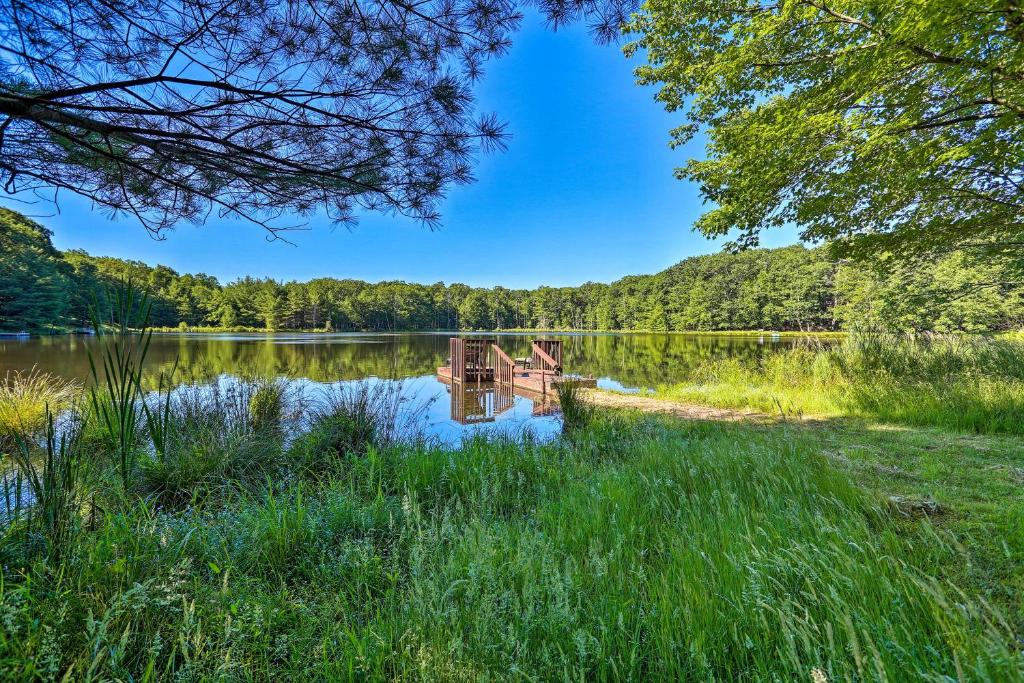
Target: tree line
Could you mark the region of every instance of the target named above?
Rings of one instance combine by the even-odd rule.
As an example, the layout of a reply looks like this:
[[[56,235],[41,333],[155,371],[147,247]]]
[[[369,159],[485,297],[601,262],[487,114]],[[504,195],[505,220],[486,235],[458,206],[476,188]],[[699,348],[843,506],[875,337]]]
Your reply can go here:
[[[877,268],[835,260],[827,248],[795,246],[691,257],[657,274],[625,277],[609,284],[589,282],[575,287],[538,287],[534,289],[478,288],[459,283],[416,284],[399,281],[370,282],[324,277],[303,282],[247,277],[223,284],[209,274],[182,274],[166,266],[54,249],[49,229],[13,211],[0,208],[0,330],[45,331],[89,326],[92,310],[106,311],[106,293],[113,284],[129,278],[150,294],[153,324],[160,327],[289,330],[384,331],[499,329],[675,331],[752,330],[811,331],[870,326],[893,329],[977,332],[1014,329],[1024,326],[1024,292],[1016,269],[1004,262],[979,260],[959,251],[926,264],[879,258]]]

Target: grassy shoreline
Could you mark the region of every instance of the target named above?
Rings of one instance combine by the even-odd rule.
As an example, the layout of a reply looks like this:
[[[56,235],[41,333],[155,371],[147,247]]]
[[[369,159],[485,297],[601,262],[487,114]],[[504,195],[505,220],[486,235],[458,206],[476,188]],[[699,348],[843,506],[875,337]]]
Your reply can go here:
[[[858,417],[896,424],[943,427],[952,431],[1024,434],[1024,345],[1013,339],[986,337],[916,337],[878,335],[867,337],[852,336],[840,344],[823,348],[794,348],[752,359],[708,359],[688,369],[688,381],[656,387],[654,395],[666,399],[725,408],[746,409],[785,416]]]
[[[979,465],[1021,466],[1019,443],[949,441],[938,454],[913,435],[840,425],[830,430],[703,423],[598,411],[569,437],[549,444],[478,439],[455,451],[420,443],[330,449],[330,429],[321,429],[241,470],[227,462],[191,482],[186,496],[169,495],[168,472],[149,496],[90,493],[103,505],[58,559],[27,555],[30,549],[10,531],[2,547],[6,578],[0,590],[0,672],[9,681],[49,674],[143,679],[240,677],[252,680],[396,677],[426,679],[516,678],[807,679],[816,668],[832,680],[947,676],[984,680],[1024,680],[1024,665],[1014,643],[1022,621],[1014,595],[1024,587],[1014,569],[1024,550],[1012,532],[1023,516],[1008,468],[970,495]]]
[[[981,435],[952,430],[948,411],[921,413],[935,424],[911,427],[906,414],[850,415],[815,422],[729,423],[594,408],[564,396],[567,430],[552,442],[479,436],[454,449],[423,439],[397,385],[350,385],[313,403],[294,397],[280,380],[241,380],[229,389],[188,388],[149,397],[146,412],[129,404],[124,420],[139,420],[127,442],[97,417],[115,410],[102,401],[78,405],[66,441],[40,434],[0,446],[11,455],[4,482],[34,473],[45,487],[26,481],[36,504],[10,509],[10,483],[0,540],[0,679],[178,680],[557,679],[606,680],[1024,680],[1024,494],[1024,436],[997,429]],[[848,344],[799,378],[875,379],[913,367],[922,392],[998,370],[1015,388],[1018,352],[997,346],[911,347],[878,353]],[[799,350],[736,375],[711,365],[715,379],[761,380],[770,393],[769,370],[807,366]],[[33,380],[29,397],[45,394]]]
[[[361,334],[374,335],[403,334],[532,334],[572,335],[576,334],[597,335],[603,334],[636,335],[663,334],[673,336],[771,337],[776,338],[845,339],[856,333],[846,330],[701,330],[643,330],[639,329],[619,330],[528,328],[518,328],[459,330],[428,329],[392,330],[325,330],[321,328],[306,328],[302,329],[282,328],[268,329],[260,327],[242,326],[221,327],[215,326],[159,326],[147,328],[158,334],[186,333],[191,334],[224,334],[228,333],[279,334],[295,333],[306,334]],[[986,332],[943,333],[943,336],[976,336],[1015,339],[1024,338],[1024,331],[993,330]],[[33,336],[56,336],[82,333],[81,329],[61,328],[52,328],[46,330],[29,332]],[[0,334],[17,334],[23,330],[0,331]]]

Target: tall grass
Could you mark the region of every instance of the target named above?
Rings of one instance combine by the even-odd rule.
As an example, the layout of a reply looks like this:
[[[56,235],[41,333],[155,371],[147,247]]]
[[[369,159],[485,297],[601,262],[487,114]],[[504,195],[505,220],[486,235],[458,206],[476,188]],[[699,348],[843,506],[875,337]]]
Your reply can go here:
[[[168,373],[160,372],[155,398],[148,401],[144,400],[140,402],[145,419],[145,426],[152,444],[154,453],[158,460],[164,460],[166,456],[169,442],[173,435],[174,424],[171,413],[172,401],[172,392],[174,388],[174,377],[177,367],[177,360]]]
[[[290,453],[292,459],[302,471],[317,478],[329,475],[338,467],[343,467],[350,459],[365,456],[369,451],[393,448],[403,444],[414,444],[423,440],[424,421],[430,404],[426,402],[415,403],[402,382],[361,381],[343,383],[325,390],[308,412],[309,430],[293,443]]]
[[[46,427],[48,412],[56,414],[72,406],[79,396],[80,388],[77,383],[59,378],[34,368],[27,371],[8,372],[0,386],[0,448],[14,448],[19,438],[32,440],[43,433]]]
[[[561,413],[563,420],[563,428],[565,432],[570,434],[589,425],[594,416],[593,406],[587,401],[580,383],[567,378],[555,385]]]
[[[122,486],[127,490],[139,450],[139,433],[142,422],[140,400],[142,393],[142,372],[152,335],[147,329],[150,320],[151,304],[147,294],[138,290],[129,279],[110,292],[114,317],[112,329],[105,327],[99,319],[97,310],[92,311],[95,334],[103,341],[98,362],[90,350],[89,361],[92,383],[90,397],[94,418],[102,429],[111,451],[118,463]]]
[[[255,431],[265,433],[274,433],[281,431],[284,414],[284,402],[287,391],[286,384],[280,380],[265,380],[258,383],[248,401],[250,423]]]
[[[154,398],[155,412],[159,414],[159,428],[150,430],[150,452],[140,460],[136,488],[166,505],[179,506],[200,501],[207,498],[229,496],[239,491],[257,489],[279,470],[282,459],[282,421],[287,417],[285,403],[287,391],[282,382],[238,379],[206,386],[186,385]]]
[[[832,416],[853,415],[906,424],[939,426],[959,431],[1024,434],[1024,344],[1017,341],[974,336],[855,334],[840,345],[796,348],[768,353],[754,360],[728,359],[710,360],[692,369],[689,381],[659,388],[659,395],[669,398],[724,407],[749,408],[774,413]]]
[[[942,567],[969,562],[956,538],[923,520],[910,524],[833,467],[799,431],[777,428],[682,424],[660,419],[598,415],[570,441],[545,444],[479,436],[453,451],[426,443],[370,448],[320,480],[300,482],[286,473],[260,491],[186,508],[159,510],[140,501],[106,513],[95,532],[81,533],[71,552],[51,569],[36,567],[23,579],[0,583],[0,676],[20,681],[51,671],[54,677],[115,679],[166,678],[295,679],[754,680],[856,680],[1024,680],[1017,636],[995,607],[942,579]]]
[[[45,417],[45,437],[41,447],[33,442],[19,437],[17,445],[12,451],[12,466],[4,471],[4,502],[5,514],[2,523],[7,526],[8,540],[28,540],[30,555],[36,550],[44,551],[52,561],[57,562],[68,550],[80,520],[81,499],[79,486],[85,473],[87,459],[78,439],[80,425],[68,424],[58,435],[52,414],[47,410]]]
[[[418,437],[427,406],[413,406],[398,382],[339,384],[310,407],[276,380],[224,380],[211,386],[186,385],[142,397],[143,339],[125,330],[103,357],[115,388],[94,391],[92,409],[103,421],[65,439],[49,424],[42,452],[26,443],[6,481],[31,495],[0,527],[0,680],[492,680],[1024,680],[1019,612],[1006,616],[987,602],[978,586],[952,583],[973,560],[961,539],[926,517],[910,520],[839,471],[808,432],[788,426],[688,424],[650,416],[604,414],[588,405],[575,386],[559,387],[569,437],[548,443],[480,435],[454,450]],[[909,403],[866,388],[901,387],[923,391],[965,383],[998,380],[1016,388],[1024,369],[1015,348],[935,340],[855,340],[834,351],[797,350],[748,366],[707,366],[708,386],[742,387],[756,380],[775,405],[771,388],[788,388],[791,405],[872,406],[876,413]],[[90,525],[81,524],[85,499],[90,505]]]

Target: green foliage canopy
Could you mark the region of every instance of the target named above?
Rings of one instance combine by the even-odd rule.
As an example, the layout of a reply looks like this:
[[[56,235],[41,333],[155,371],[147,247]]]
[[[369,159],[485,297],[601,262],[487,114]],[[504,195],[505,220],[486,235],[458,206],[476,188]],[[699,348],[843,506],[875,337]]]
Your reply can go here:
[[[574,287],[541,286],[535,289],[473,288],[461,283],[418,284],[392,280],[375,283],[329,277],[302,282],[246,277],[224,284],[208,274],[181,274],[166,266],[92,255],[76,249],[62,253],[52,248],[45,228],[12,212],[0,216],[0,330],[87,326],[94,300],[104,321],[114,320],[105,294],[110,286],[128,278],[145,291],[152,305],[152,324],[161,327],[207,327],[288,330],[387,331],[535,328],[549,329],[657,331],[732,330],[826,330],[855,327],[972,332],[1018,329],[1024,324],[1024,290],[1011,266],[962,251],[925,263],[912,264],[890,257],[879,258],[877,270],[834,259],[827,248],[753,249],[688,258],[658,274],[625,277],[611,283],[587,283]]]
[[[701,128],[708,133],[708,159],[692,160],[676,172],[680,178],[696,181],[714,208],[701,218],[696,227],[710,237],[738,231],[738,246],[756,245],[763,229],[795,223],[806,241],[828,241],[861,258],[882,252],[910,255],[965,247],[998,254],[1024,246],[1021,181],[1024,156],[1024,11],[1018,3],[1003,0],[906,2],[895,0],[686,0],[648,0],[626,29],[635,40],[626,47],[628,55],[644,51],[649,63],[636,71],[640,84],[661,84],[657,98],[671,111],[684,111],[688,122],[672,131],[672,145],[687,144]]]
[[[62,322],[68,305],[69,269],[51,242],[51,232],[41,225],[14,211],[0,208],[0,330],[21,330],[34,331]]]

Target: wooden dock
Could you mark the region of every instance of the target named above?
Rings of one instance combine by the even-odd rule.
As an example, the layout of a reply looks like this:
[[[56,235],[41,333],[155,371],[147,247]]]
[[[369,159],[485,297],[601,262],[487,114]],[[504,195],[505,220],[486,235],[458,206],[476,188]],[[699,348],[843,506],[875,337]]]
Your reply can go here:
[[[562,364],[562,342],[558,340],[534,339],[531,357],[522,364],[516,362],[502,350],[494,339],[473,339],[456,337],[450,339],[450,364],[437,368],[437,378],[444,383],[457,385],[492,383],[498,386],[510,386],[513,393],[535,400],[539,397],[557,397],[557,384],[574,381],[584,387],[596,387],[596,380],[591,377],[582,377],[564,374]]]
[[[596,379],[592,378],[561,375],[555,375],[549,372],[526,369],[515,371],[511,383],[516,393],[529,397],[555,395],[557,384],[565,381],[576,382],[587,388],[596,387]],[[447,384],[453,383],[451,367],[447,366],[437,367],[437,376],[439,380]],[[490,384],[496,383],[493,378],[493,374],[482,373],[479,383]],[[471,382],[476,385],[477,380]]]

